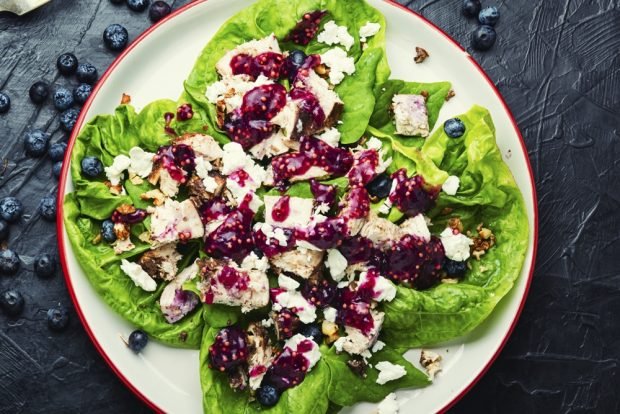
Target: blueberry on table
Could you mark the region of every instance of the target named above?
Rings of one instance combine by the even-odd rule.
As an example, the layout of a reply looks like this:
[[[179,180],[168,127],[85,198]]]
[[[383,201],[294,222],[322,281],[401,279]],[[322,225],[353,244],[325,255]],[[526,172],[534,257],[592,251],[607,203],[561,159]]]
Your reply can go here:
[[[143,331],[138,329],[132,332],[129,337],[127,346],[134,352],[137,353],[141,352],[146,346],[148,342],[148,338],[147,334]]]
[[[42,81],[37,81],[30,87],[29,92],[29,96],[31,101],[35,104],[40,104],[44,103],[47,99],[49,95],[49,85]]]
[[[92,87],[91,85],[86,83],[82,83],[75,87],[73,91],[73,95],[75,102],[81,105],[85,103],[89,97],[92,91]]]
[[[127,0],[127,6],[132,10],[138,12],[143,12],[149,5],[150,1],[148,0]]]
[[[114,223],[113,221],[108,219],[108,220],[103,221],[101,226],[101,230],[100,232],[102,237],[106,242],[111,243],[115,242],[117,238],[117,237],[114,231]]]
[[[478,16],[481,9],[481,4],[480,0],[464,0],[462,10],[463,14],[467,17],[473,18]]]
[[[56,308],[50,308],[47,313],[47,318],[48,326],[50,330],[58,332],[62,331],[68,327],[69,321],[69,312],[67,308],[59,304]]]
[[[65,76],[69,76],[75,73],[78,66],[78,59],[74,54],[70,53],[64,53],[58,57],[57,62],[57,67],[60,73]]]
[[[9,275],[13,275],[17,273],[20,267],[20,259],[16,252],[10,249],[5,249],[0,252],[0,274]]]
[[[472,33],[472,44],[474,48],[479,51],[484,51],[488,50],[495,44],[496,40],[496,32],[494,28],[490,26],[484,25],[479,27]]]
[[[309,324],[305,325],[300,329],[299,333],[308,338],[310,338],[315,342],[320,345],[323,341],[323,336],[321,328],[318,324],[314,323]]]
[[[94,84],[98,78],[98,72],[96,68],[92,64],[88,63],[82,63],[78,65],[76,75],[77,78],[80,83]]]
[[[365,186],[370,196],[375,197],[382,199],[388,197],[391,189],[392,184],[392,180],[387,174],[383,173],[377,176]]]
[[[72,93],[68,89],[63,87],[57,88],[52,97],[54,107],[59,111],[63,111],[73,106],[74,101]]]
[[[151,21],[155,23],[171,13],[171,7],[166,2],[157,0],[150,6],[149,13],[149,17]]]
[[[481,25],[495,26],[498,21],[500,17],[500,13],[497,7],[491,6],[492,7],[487,7],[481,10],[478,16],[478,19]]]
[[[34,264],[34,271],[37,276],[44,278],[48,278],[54,274],[56,270],[56,261],[55,257],[48,253],[44,253],[35,257]]]
[[[8,240],[9,232],[9,224],[4,220],[0,220],[0,241],[5,241],[7,238]]]
[[[26,154],[31,157],[41,157],[47,152],[50,138],[52,137],[47,133],[41,130],[33,130],[27,132],[24,139],[24,146]]]
[[[444,132],[451,138],[458,138],[462,136],[465,132],[466,128],[464,123],[458,118],[454,118],[447,120],[444,124]]]
[[[129,36],[126,28],[119,24],[110,24],[104,31],[103,36],[103,40],[105,45],[109,50],[114,51],[119,51],[124,49],[127,45]]]
[[[8,112],[11,106],[11,102],[10,98],[6,93],[0,92],[0,114],[2,114]]]
[[[8,196],[0,200],[0,218],[10,223],[13,223],[19,220],[23,213],[23,206],[21,202],[17,198]]]
[[[59,120],[60,125],[61,129],[66,132],[71,133],[79,116],[80,112],[77,108],[71,108],[61,113]]]
[[[53,162],[62,161],[67,148],[67,144],[64,142],[58,142],[53,144],[49,147],[48,154],[49,157]]]
[[[24,305],[24,299],[22,295],[18,290],[10,289],[3,292],[0,297],[0,306],[4,312],[8,315],[13,317],[19,315],[23,311]]]
[[[52,167],[52,173],[57,179],[60,177],[62,170],[63,162],[61,161],[57,161],[59,162],[55,162]]]
[[[279,400],[280,394],[277,389],[273,386],[268,384],[264,384],[258,389],[256,393],[256,398],[259,403],[264,406],[269,407],[275,406]]]
[[[39,207],[39,211],[43,219],[50,221],[56,221],[56,196],[46,196],[42,198]]]
[[[446,273],[448,277],[459,278],[463,277],[467,269],[467,263],[464,261],[456,261],[446,258],[443,264],[443,268]]]
[[[103,165],[99,159],[95,157],[91,156],[87,156],[82,159],[81,164],[81,168],[82,174],[89,178],[96,178],[103,173],[104,169]]]

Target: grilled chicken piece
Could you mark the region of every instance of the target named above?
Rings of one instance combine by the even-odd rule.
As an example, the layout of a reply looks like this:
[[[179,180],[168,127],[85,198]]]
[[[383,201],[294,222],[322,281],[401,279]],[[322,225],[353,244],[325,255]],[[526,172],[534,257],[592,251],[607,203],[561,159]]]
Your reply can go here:
[[[182,257],[176,250],[176,243],[169,243],[153,250],[150,250],[142,254],[138,261],[139,265],[153,278],[169,281],[175,278],[178,269],[177,264]]]
[[[151,218],[151,240],[158,243],[162,244],[174,242],[180,240],[188,240],[203,237],[204,233],[204,226],[197,210],[192,201],[188,199],[180,202],[168,198],[162,206],[155,207],[150,209],[152,213]]]
[[[296,249],[281,253],[278,254],[270,258],[270,264],[279,272],[286,272],[294,274],[304,279],[307,279],[320,268],[324,255],[324,251],[319,251],[297,247]]]
[[[313,123],[311,119],[304,119],[308,116],[302,112],[300,116],[302,123],[302,131],[299,135],[311,135],[320,132],[325,129],[332,128],[340,118],[344,109],[344,104],[336,92],[329,88],[329,84],[314,71],[311,70],[306,77],[301,78],[300,82],[294,86],[303,86],[317,98],[322,109],[325,114],[325,122],[321,129],[315,129],[310,127]]]
[[[376,343],[384,320],[384,313],[371,310],[371,314],[374,322],[374,326],[371,332],[367,336],[361,330],[349,326],[345,326],[346,336],[342,337],[336,341],[336,345],[349,354],[362,355]]]
[[[182,144],[190,146],[194,151],[197,156],[201,156],[208,161],[214,161],[223,157],[223,150],[214,138],[208,135],[200,134],[185,134],[174,141],[174,145]]]
[[[200,301],[198,297],[194,292],[182,290],[183,284],[197,275],[199,270],[197,263],[195,262],[182,271],[165,287],[159,300],[161,310],[167,322],[174,323],[181,319],[194,309]]]
[[[251,390],[255,390],[259,388],[262,380],[267,370],[271,364],[274,358],[274,350],[270,344],[267,330],[258,323],[252,323],[247,327],[248,351],[248,362],[249,384]]]
[[[233,76],[232,68],[230,63],[233,58],[238,55],[243,54],[249,55],[253,57],[266,52],[270,52],[281,53],[278,41],[274,34],[272,34],[262,39],[254,40],[249,41],[238,46],[224,55],[216,64],[216,69],[221,76],[225,78]]]
[[[402,94],[393,96],[393,107],[397,134],[408,136],[416,136],[427,137],[429,134],[429,124],[428,115],[425,98],[421,95],[407,95]]]
[[[378,217],[372,210],[369,214],[368,219],[361,228],[360,235],[367,238],[377,245],[383,246],[393,240],[399,240],[401,235],[401,230],[397,225],[386,219]]]

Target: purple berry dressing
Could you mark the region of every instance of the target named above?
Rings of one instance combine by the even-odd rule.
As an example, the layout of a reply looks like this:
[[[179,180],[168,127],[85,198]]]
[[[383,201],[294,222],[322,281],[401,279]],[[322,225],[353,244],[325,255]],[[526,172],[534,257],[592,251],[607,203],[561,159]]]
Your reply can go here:
[[[252,234],[252,220],[254,216],[254,211],[248,207],[253,195],[248,194],[239,207],[228,214],[220,226],[206,237],[204,249],[206,253],[215,258],[231,258],[235,260],[241,260],[253,250],[254,244]]]
[[[240,365],[246,361],[248,356],[247,337],[244,331],[236,327],[227,327],[219,331],[214,342],[209,349],[209,366],[213,369],[223,372],[228,371]]]
[[[372,180],[376,176],[379,163],[379,152],[373,149],[365,150],[356,155],[353,165],[347,176],[351,187],[358,186],[364,186]]]
[[[165,168],[173,179],[181,183],[185,183],[189,175],[195,168],[195,154],[193,150],[190,146],[183,144],[176,145],[169,145],[160,147],[154,158],[154,163],[160,163]]]
[[[286,37],[285,40],[290,41],[296,44],[305,46],[309,44],[311,40],[315,37],[319,29],[322,18],[328,13],[326,11],[316,10],[318,11],[309,12],[304,14],[301,20],[298,21],[296,25]]]
[[[201,219],[204,224],[221,218],[229,214],[233,210],[226,202],[222,197],[216,197],[209,200],[200,207],[199,211]]]
[[[321,203],[325,203],[331,207],[334,203],[336,199],[337,192],[337,188],[335,186],[323,184],[315,179],[310,179],[310,188],[316,202]]]
[[[406,169],[403,168],[393,173],[391,178],[396,180],[396,186],[389,196],[390,201],[402,212],[408,216],[412,217],[425,212],[432,207],[439,193],[439,189],[428,186],[422,176],[418,175],[408,178]]]
[[[193,110],[192,105],[188,103],[187,103],[178,107],[176,117],[178,121],[187,121],[193,118],[194,113]]]
[[[289,217],[290,213],[290,196],[283,196],[277,201],[273,207],[271,214],[272,218],[275,222],[283,222]]]
[[[303,354],[309,351],[315,346],[309,338],[300,342],[297,346],[297,350],[294,351],[287,347],[277,356],[273,363],[269,368],[263,381],[275,387],[281,392],[285,390],[299,385],[303,380],[310,366],[310,362]]]

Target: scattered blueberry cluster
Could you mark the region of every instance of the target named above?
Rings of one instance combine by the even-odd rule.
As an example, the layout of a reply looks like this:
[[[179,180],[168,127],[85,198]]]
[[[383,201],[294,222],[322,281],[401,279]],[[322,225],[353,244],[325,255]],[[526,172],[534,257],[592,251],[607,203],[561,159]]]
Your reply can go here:
[[[477,18],[479,25],[472,34],[472,45],[476,50],[483,51],[489,50],[496,42],[497,36],[494,27],[497,23],[499,21],[500,15],[498,8],[494,6],[483,8],[480,0],[464,0],[462,11],[465,16],[471,18]]]

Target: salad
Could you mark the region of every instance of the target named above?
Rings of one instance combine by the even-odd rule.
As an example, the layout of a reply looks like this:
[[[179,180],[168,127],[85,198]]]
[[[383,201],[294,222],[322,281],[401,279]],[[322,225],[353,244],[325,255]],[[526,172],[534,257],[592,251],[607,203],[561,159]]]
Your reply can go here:
[[[75,190],[64,199],[64,222],[75,253],[92,285],[112,309],[159,341],[171,346],[201,350],[199,366],[205,412],[247,413],[257,411],[326,413],[363,401],[381,402],[381,412],[393,412],[395,389],[427,386],[440,368],[439,356],[423,350],[420,361],[426,372],[419,370],[402,355],[408,350],[460,337],[478,326],[513,285],[520,272],[527,248],[528,228],[523,198],[496,144],[494,124],[487,109],[477,106],[435,128],[440,111],[452,94],[450,82],[422,83],[391,79],[385,48],[385,18],[364,1],[260,0],[230,19],[206,46],[185,83],[185,91],[178,101],[158,100],[138,112],[128,103],[121,104],[112,115],[95,116],[80,132],[72,152],[71,172]]]

